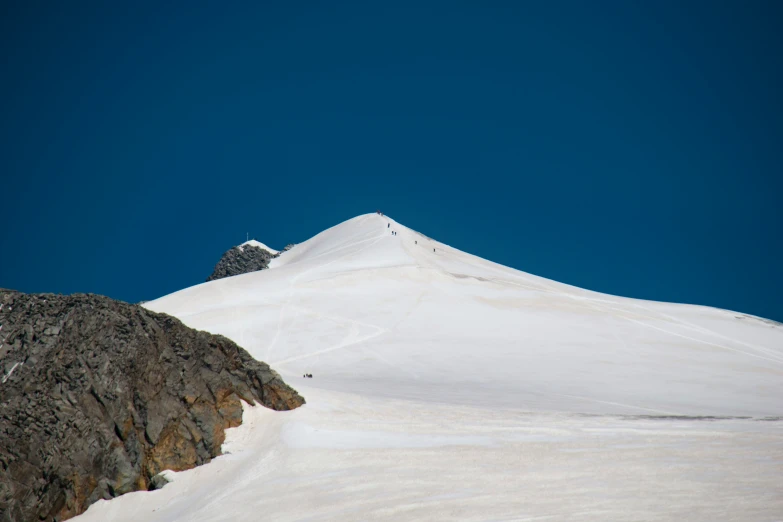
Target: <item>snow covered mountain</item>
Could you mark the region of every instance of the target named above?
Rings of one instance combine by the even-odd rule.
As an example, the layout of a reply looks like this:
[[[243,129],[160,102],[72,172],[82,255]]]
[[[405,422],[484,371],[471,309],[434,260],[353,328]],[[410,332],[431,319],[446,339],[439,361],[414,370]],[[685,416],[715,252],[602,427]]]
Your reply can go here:
[[[136,493],[93,505],[79,520],[478,520],[772,520],[783,512],[783,379],[783,325],[743,314],[705,307],[642,301],[590,292],[495,264],[434,241],[384,216],[369,213],[332,227],[270,261],[269,269],[197,285],[145,304],[149,309],[174,315],[191,327],[225,335],[274,368],[308,400],[307,406],[285,413],[245,407],[245,425],[229,431],[224,456],[199,469],[169,475],[175,480],[160,491]]]

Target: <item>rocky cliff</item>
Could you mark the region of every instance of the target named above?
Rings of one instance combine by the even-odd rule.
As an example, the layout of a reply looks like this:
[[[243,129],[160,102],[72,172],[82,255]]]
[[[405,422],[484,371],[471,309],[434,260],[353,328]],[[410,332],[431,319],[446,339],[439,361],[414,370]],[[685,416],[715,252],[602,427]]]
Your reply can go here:
[[[207,279],[208,282],[214,280],[260,270],[268,268],[270,260],[278,256],[279,254],[274,254],[260,247],[249,244],[246,244],[234,247],[224,253],[220,260],[215,267],[212,274]]]
[[[225,429],[242,422],[241,400],[279,410],[294,409],[305,402],[278,374],[226,338],[190,329],[174,318],[133,305],[94,295],[32,295],[0,290],[0,471],[0,521],[61,520],[77,515],[99,498],[109,498],[135,490],[152,489],[158,481],[152,479],[164,469],[183,470],[202,464],[220,454]]]

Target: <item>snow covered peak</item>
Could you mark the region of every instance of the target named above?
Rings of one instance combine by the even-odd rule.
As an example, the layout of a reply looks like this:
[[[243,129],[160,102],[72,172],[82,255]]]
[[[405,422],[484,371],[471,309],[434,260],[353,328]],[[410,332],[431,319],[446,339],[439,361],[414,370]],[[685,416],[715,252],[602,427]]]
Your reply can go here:
[[[440,401],[567,412],[706,415],[778,415],[783,401],[783,329],[731,312],[705,307],[660,303],[610,296],[573,287],[496,264],[439,243],[384,216],[367,213],[331,227],[270,262],[270,270],[245,274],[189,288],[144,305],[177,316],[193,327],[227,335],[285,376],[318,373],[323,377],[314,384],[343,391],[423,398]]]
[[[198,470],[166,475],[174,482],[153,493],[137,493],[94,504],[81,520],[178,522],[188,520],[234,521],[257,518],[261,512],[270,520],[428,520],[639,519],[639,508],[657,520],[775,519],[781,511],[780,421],[783,404],[783,326],[741,314],[712,308],[641,301],[590,292],[505,267],[438,243],[384,216],[371,214],[356,217],[318,234],[270,262],[270,269],[238,275],[195,286],[145,304],[147,308],[172,314],[190,326],[227,336],[273,367],[307,399],[307,405],[287,414],[246,407],[243,426],[229,431],[224,448],[227,454]]]
[[[252,246],[264,249],[274,255],[279,253],[277,250],[273,249],[258,241],[254,239],[245,242],[240,245],[239,244],[239,248],[243,250],[245,246]]]

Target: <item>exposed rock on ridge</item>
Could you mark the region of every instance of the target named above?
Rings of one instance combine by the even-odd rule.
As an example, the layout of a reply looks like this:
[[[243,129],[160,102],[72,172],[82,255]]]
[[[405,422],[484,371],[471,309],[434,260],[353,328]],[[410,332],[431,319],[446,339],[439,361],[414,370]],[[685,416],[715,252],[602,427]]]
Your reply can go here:
[[[226,428],[242,424],[241,399],[279,410],[292,410],[305,402],[278,374],[228,339],[188,328],[175,318],[133,305],[94,295],[25,294],[3,290],[0,294],[0,483],[0,521],[63,520],[83,512],[94,501],[160,485],[154,478],[162,469],[184,470],[207,462],[219,454]]]
[[[268,268],[269,262],[280,254],[274,254],[264,249],[254,245],[246,244],[234,247],[224,253],[220,260],[215,267],[211,275],[206,279],[209,281],[265,269]]]

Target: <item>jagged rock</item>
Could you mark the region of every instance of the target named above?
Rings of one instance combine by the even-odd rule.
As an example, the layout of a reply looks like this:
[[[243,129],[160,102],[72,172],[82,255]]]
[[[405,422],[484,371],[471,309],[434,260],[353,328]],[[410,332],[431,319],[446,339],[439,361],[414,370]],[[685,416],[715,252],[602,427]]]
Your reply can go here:
[[[63,520],[81,513],[94,501],[162,485],[163,478],[154,478],[164,469],[183,470],[208,462],[220,453],[225,429],[242,423],[241,399],[279,410],[294,409],[305,402],[278,374],[228,339],[188,328],[175,318],[101,296],[79,294],[68,296],[4,291],[0,293],[0,505],[0,521]]]
[[[293,244],[289,244],[284,247],[282,252],[286,252],[290,250],[291,249],[297,245],[295,244],[291,243]]]
[[[206,279],[209,281],[265,269],[268,268],[270,260],[278,256],[280,254],[274,254],[264,249],[254,245],[245,244],[233,248],[224,253],[220,260],[215,267],[211,275]]]

